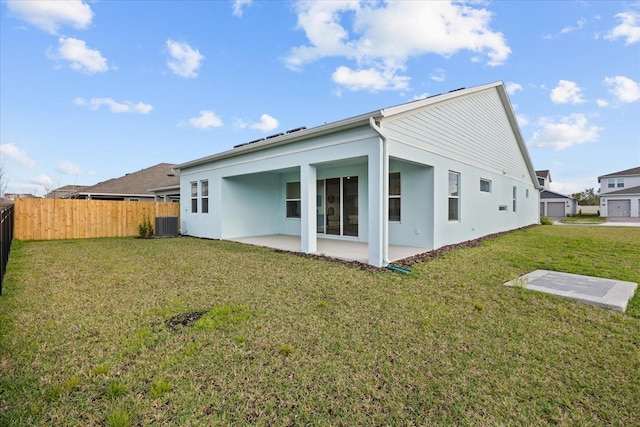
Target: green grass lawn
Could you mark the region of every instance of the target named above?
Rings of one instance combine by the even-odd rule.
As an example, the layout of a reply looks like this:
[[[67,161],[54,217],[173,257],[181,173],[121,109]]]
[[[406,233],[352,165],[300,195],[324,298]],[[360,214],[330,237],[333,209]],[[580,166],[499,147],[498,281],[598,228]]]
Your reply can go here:
[[[634,297],[626,315],[544,294],[503,286],[503,282],[535,269],[547,269],[640,282],[640,229],[566,226],[529,228],[487,241],[480,247],[458,250],[415,267],[413,274],[373,273],[339,264],[234,243],[186,238],[141,240],[124,238],[59,241],[14,242],[0,306],[0,425],[24,426],[245,425],[630,425],[637,424],[640,405],[640,297]]]
[[[559,221],[566,224],[598,224],[602,223],[607,222],[607,217],[601,217],[595,214],[584,214],[582,215],[577,215],[570,217],[565,217]]]

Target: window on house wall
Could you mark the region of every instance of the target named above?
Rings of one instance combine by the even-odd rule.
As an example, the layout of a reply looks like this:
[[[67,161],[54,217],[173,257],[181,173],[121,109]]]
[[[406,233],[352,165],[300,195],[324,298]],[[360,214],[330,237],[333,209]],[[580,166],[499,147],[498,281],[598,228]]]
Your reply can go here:
[[[491,181],[486,179],[480,179],[480,191],[483,192],[490,193],[491,191]]]
[[[204,213],[208,213],[209,211],[208,196],[208,180],[205,180],[201,181],[201,212]]]
[[[459,221],[460,199],[460,174],[456,172],[449,171],[448,182],[448,191],[449,195],[448,200],[448,217],[449,221]]]
[[[388,216],[389,221],[395,221],[397,222],[401,221],[401,183],[400,172],[394,172],[389,174],[389,218]]]
[[[624,188],[624,178],[611,178],[609,179],[608,180],[608,188]]]
[[[198,211],[198,198],[197,200],[198,192],[198,186],[197,182],[191,182],[191,212],[193,213],[197,213]]]
[[[512,195],[513,200],[512,203],[513,212],[516,212],[517,206],[517,187],[515,186],[513,186]]]
[[[301,218],[301,201],[300,182],[291,182],[286,184],[286,218]]]
[[[529,189],[526,189],[525,195],[528,200],[529,197]]]

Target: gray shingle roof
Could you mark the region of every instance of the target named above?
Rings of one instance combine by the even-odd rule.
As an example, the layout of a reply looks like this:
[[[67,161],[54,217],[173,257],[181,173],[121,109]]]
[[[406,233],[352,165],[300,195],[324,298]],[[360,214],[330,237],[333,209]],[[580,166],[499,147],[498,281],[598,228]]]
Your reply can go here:
[[[598,182],[600,182],[601,178],[604,178],[621,176],[640,175],[640,167],[636,167],[629,169],[625,170],[604,175],[598,177]]]
[[[619,195],[636,194],[640,194],[640,186],[636,186],[636,187],[625,188],[620,190],[604,193],[599,196],[603,197],[608,197],[612,195]]]
[[[95,194],[124,195],[122,196],[145,195],[154,196],[154,193],[148,191],[153,188],[158,188],[179,185],[179,174],[172,174],[172,168],[176,164],[161,163],[160,164],[131,173],[128,173],[121,177],[108,180],[86,188],[80,194],[84,195]]]

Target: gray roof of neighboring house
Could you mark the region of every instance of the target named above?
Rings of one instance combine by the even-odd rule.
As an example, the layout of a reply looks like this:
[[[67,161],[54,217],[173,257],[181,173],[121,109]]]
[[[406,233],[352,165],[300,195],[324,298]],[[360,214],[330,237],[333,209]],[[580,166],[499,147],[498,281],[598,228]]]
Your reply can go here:
[[[550,182],[551,181],[550,172],[549,170],[536,170],[536,175],[539,177],[548,178]]]
[[[141,196],[155,196],[149,189],[179,185],[179,175],[171,170],[176,164],[161,163],[156,165],[136,172],[128,173],[121,177],[108,180],[86,188],[79,193],[83,195],[93,195],[102,194],[106,195]]]
[[[45,197],[56,196],[71,195],[76,194],[80,192],[89,187],[90,186],[84,185],[66,185],[61,187],[56,188],[50,191]]]
[[[547,190],[544,190],[540,192],[540,198],[543,199],[548,199],[563,198],[572,200],[576,200],[573,197]]]
[[[623,195],[640,194],[640,185],[635,187],[626,188],[619,190],[605,193],[600,195],[600,197],[608,197],[614,195]]]
[[[600,182],[601,178],[615,177],[622,176],[627,176],[640,175],[640,167],[637,167],[633,168],[617,172],[611,173],[604,175],[598,177],[598,182]]]

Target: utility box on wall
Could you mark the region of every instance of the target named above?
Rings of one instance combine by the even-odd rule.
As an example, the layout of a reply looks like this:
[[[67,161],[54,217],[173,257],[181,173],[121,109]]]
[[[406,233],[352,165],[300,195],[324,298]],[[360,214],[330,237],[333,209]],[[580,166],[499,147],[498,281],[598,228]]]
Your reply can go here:
[[[163,216],[159,217],[156,217],[155,226],[155,235],[158,237],[174,237],[179,234],[178,223],[178,217],[170,216]]]

